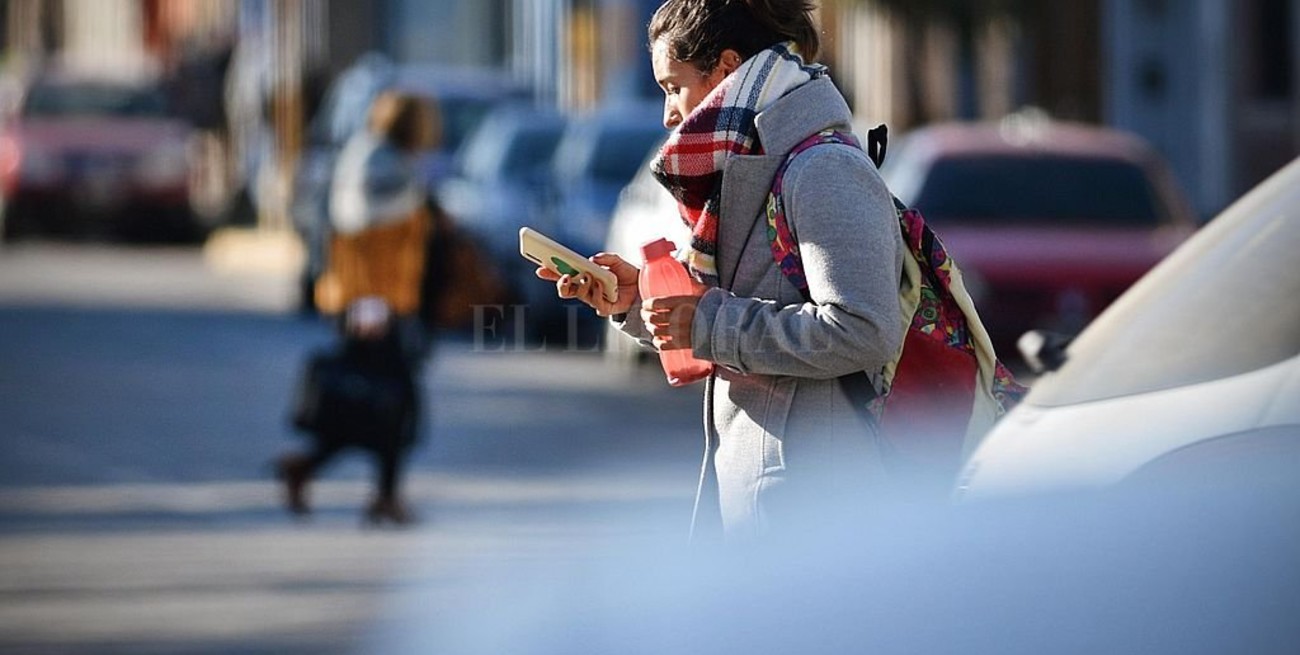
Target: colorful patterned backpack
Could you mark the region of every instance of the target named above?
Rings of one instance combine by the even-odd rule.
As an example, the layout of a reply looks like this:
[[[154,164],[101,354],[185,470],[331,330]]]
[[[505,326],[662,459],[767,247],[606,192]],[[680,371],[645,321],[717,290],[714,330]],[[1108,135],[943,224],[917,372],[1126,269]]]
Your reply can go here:
[[[952,475],[995,421],[1022,398],[1026,390],[997,358],[956,265],[919,211],[893,199],[906,251],[900,290],[900,307],[908,328],[900,352],[883,370],[842,377],[841,382],[862,413],[877,426],[891,464],[904,472]],[[809,137],[794,148],[777,172],[766,205],[767,230],[773,256],[785,276],[810,300],[809,292],[797,244],[790,229],[782,198],[783,179],[790,162],[801,152],[822,144],[839,144],[862,148],[854,135],[827,130]],[[867,153],[878,168],[884,160],[887,133],[883,125],[869,132]]]

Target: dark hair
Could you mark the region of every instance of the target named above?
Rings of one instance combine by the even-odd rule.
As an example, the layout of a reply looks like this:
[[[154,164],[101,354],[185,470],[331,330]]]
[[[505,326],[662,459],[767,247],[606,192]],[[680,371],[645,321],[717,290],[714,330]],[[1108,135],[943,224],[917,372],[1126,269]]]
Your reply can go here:
[[[391,142],[399,149],[413,152],[437,146],[440,140],[441,123],[435,104],[425,99],[409,94],[386,90],[373,101],[368,118],[368,126],[371,132]]]
[[[743,60],[777,43],[785,41],[795,41],[805,61],[815,61],[821,43],[811,14],[816,9],[813,0],[667,0],[656,11],[649,24],[648,35],[651,49],[660,38],[666,42],[668,56],[674,60],[690,63],[702,71],[712,71],[725,49],[735,50]]]

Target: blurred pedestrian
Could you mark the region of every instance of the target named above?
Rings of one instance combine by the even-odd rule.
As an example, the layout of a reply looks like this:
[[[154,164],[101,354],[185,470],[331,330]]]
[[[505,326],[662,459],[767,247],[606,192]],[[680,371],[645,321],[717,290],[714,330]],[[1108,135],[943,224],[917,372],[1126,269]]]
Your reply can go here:
[[[727,536],[753,535],[808,519],[818,509],[869,500],[885,478],[883,446],[875,425],[855,405],[838,379],[861,371],[881,371],[898,352],[905,330],[898,298],[904,249],[891,196],[866,152],[843,144],[812,147],[791,160],[784,175],[784,210],[800,244],[809,297],[788,281],[774,261],[764,212],[774,176],[796,145],[825,130],[851,132],[851,111],[816,58],[820,43],[807,0],[668,0],[656,11],[649,26],[652,66],[665,96],[664,125],[674,130],[652,165],[656,177],[672,192],[693,235],[684,260],[696,283],[694,295],[643,299],[637,292],[638,268],[617,255],[602,253],[592,258],[618,276],[618,300],[607,303],[591,279],[539,271],[538,276],[555,281],[561,297],[582,299],[631,335],[662,349],[691,348],[695,356],[716,363],[705,385],[706,454],[696,501],[693,533],[719,521]]]
[[[399,494],[401,469],[417,434],[420,410],[418,380],[430,346],[430,330],[420,318],[428,244],[432,224],[427,193],[413,167],[415,155],[436,145],[439,131],[436,111],[432,104],[414,96],[388,91],[379,95],[370,108],[367,126],[349,139],[339,157],[330,196],[330,253],[326,270],[316,285],[317,304],[323,313],[337,317],[342,339],[340,365],[367,380],[370,393],[359,413],[313,422],[314,449],[308,453],[287,455],[279,461],[278,471],[285,484],[289,508],[296,513],[307,513],[306,485],[316,472],[346,446],[359,446],[374,452],[378,461],[377,493],[364,514],[368,522],[406,524],[414,518]],[[358,424],[355,419],[363,412],[367,418]]]

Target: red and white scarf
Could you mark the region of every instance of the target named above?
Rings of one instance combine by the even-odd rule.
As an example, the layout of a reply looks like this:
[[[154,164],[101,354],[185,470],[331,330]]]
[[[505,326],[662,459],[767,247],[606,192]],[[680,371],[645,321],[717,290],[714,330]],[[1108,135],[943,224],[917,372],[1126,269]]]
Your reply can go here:
[[[792,41],[770,47],[752,56],[718,84],[685,119],[669,137],[651,165],[653,175],[677,200],[682,217],[693,233],[686,259],[688,268],[696,280],[714,286],[719,284],[715,260],[720,209],[722,170],[728,156],[762,154],[755,127],[755,117],[784,95],[809,81],[827,75],[826,68],[819,64],[805,64]]]

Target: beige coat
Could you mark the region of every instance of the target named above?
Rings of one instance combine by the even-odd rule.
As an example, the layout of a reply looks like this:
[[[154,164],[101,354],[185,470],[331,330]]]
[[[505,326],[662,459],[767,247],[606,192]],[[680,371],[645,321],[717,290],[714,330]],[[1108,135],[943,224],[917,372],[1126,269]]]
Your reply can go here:
[[[340,314],[354,301],[361,297],[374,296],[382,298],[394,314],[399,316],[416,314],[420,306],[421,281],[424,274],[426,243],[431,222],[427,211],[421,206],[406,219],[363,229],[349,234],[335,234],[331,239],[328,269],[318,281],[315,291],[317,304],[323,313]]]

